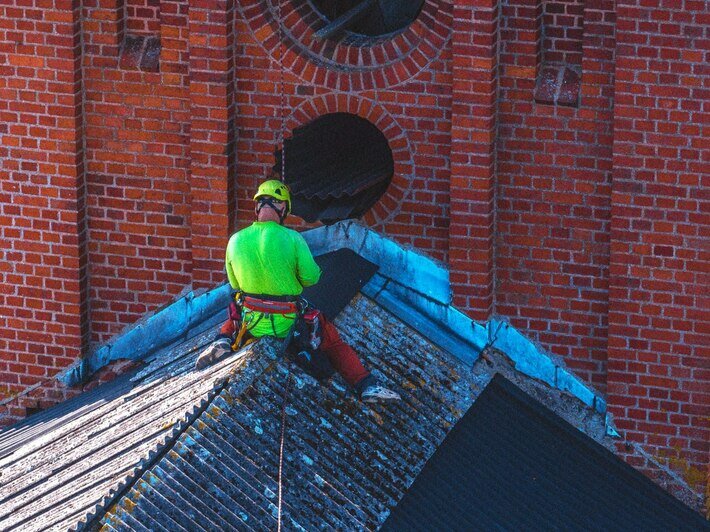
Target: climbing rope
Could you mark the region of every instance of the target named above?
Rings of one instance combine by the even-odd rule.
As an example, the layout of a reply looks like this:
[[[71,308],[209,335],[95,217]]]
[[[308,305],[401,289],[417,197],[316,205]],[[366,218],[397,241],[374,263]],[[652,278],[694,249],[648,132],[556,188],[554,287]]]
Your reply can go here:
[[[278,483],[278,514],[277,531],[281,532],[282,514],[282,499],[283,471],[284,441],[285,441],[286,415],[286,409],[288,402],[288,398],[293,376],[289,370],[288,379],[284,393],[281,416],[281,432],[279,458]]]
[[[285,183],[286,173],[285,121],[285,105],[283,52],[283,32],[281,10],[281,0],[277,0],[277,14],[279,58],[279,80],[280,102],[280,124],[279,143],[282,147],[281,156],[281,164],[280,179]],[[284,393],[281,415],[281,429],[279,455],[278,482],[278,505],[277,532],[281,532],[282,526],[283,479],[283,464],[286,424],[286,411],[292,379],[292,374],[288,368],[288,378]],[[284,351],[285,351],[292,335],[293,331],[293,326],[288,335],[284,344]]]
[[[285,183],[286,171],[285,122],[284,112],[285,106],[284,77],[284,72],[283,57],[284,53],[283,46],[283,33],[281,13],[281,0],[277,0],[277,23],[278,27],[279,67],[280,113],[280,134],[279,143],[282,147],[281,156],[281,169],[280,173],[281,181]]]

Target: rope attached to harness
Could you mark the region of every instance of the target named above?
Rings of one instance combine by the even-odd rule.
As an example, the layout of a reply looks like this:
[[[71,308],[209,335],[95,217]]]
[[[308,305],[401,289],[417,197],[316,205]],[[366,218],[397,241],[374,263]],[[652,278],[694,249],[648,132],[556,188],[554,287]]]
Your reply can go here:
[[[256,322],[266,315],[271,316],[273,328],[273,318],[274,314],[288,315],[295,314],[294,321],[284,339],[281,350],[284,355],[293,338],[298,320],[302,318],[308,306],[308,302],[299,298],[295,299],[291,296],[274,296],[247,294],[239,291],[234,297],[236,307],[234,311],[236,315],[238,306],[241,316],[241,322],[238,334],[233,345],[233,349],[239,348],[245,335],[249,330],[250,323],[245,315],[244,310],[260,314]],[[288,379],[284,392],[281,414],[281,429],[279,449],[278,488],[278,503],[277,530],[281,532],[282,518],[283,490],[283,463],[286,427],[286,410],[293,378],[291,371],[287,365]]]
[[[286,409],[288,402],[288,398],[292,381],[292,373],[289,371],[287,384],[284,393],[281,416],[281,432],[279,458],[278,483],[278,517],[277,528],[278,532],[281,532],[282,516],[282,503],[283,499],[282,495],[283,479],[283,463],[285,438],[286,420]]]

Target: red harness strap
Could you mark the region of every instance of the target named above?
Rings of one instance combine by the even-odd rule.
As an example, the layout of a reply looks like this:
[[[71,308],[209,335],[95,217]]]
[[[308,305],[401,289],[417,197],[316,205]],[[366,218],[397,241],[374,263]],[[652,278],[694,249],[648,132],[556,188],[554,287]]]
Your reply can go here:
[[[251,311],[272,314],[291,314],[298,313],[299,310],[296,302],[278,301],[274,301],[256,298],[249,296],[245,296],[243,302],[243,307]]]

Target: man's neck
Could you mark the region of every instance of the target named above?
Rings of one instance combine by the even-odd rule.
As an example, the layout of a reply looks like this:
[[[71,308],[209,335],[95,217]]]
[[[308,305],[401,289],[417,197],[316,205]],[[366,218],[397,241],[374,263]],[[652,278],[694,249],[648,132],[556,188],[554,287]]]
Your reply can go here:
[[[278,214],[272,208],[264,207],[259,213],[257,219],[258,222],[265,222],[272,221],[280,224],[280,219]]]

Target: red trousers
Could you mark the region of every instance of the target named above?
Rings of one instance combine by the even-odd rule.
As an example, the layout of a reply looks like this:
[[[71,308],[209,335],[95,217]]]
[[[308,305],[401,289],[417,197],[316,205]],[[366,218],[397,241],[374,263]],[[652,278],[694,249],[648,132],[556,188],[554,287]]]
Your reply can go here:
[[[322,342],[319,349],[328,359],[333,367],[344,379],[348,384],[360,391],[371,373],[363,365],[354,349],[342,340],[336,327],[320,313]],[[233,340],[236,333],[235,322],[229,318],[223,325],[220,331],[220,336],[228,337]]]

